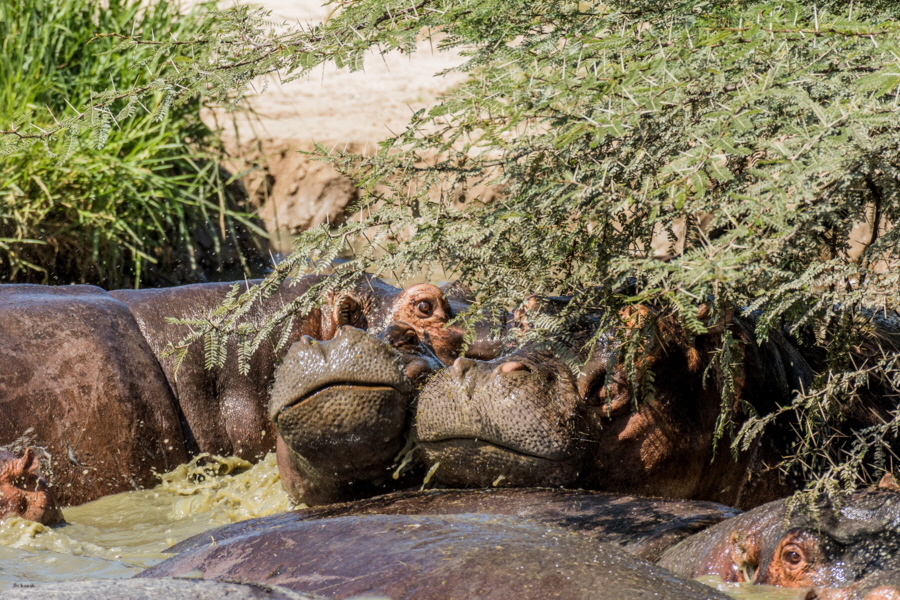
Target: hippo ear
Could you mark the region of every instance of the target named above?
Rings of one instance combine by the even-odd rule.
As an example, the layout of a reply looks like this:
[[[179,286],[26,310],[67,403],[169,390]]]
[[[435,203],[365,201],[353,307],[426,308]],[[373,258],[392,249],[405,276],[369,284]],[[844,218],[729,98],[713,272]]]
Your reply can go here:
[[[731,582],[737,582],[754,581],[760,562],[760,548],[761,542],[759,534],[755,532],[746,535],[739,531],[734,531],[729,535],[728,550],[734,570],[726,577],[723,573],[723,578]]]
[[[878,488],[898,492],[900,492],[900,485],[895,478],[892,473],[886,472],[879,482],[877,486]]]
[[[40,467],[40,464],[33,449],[29,446],[25,451],[24,455],[19,460],[20,469],[22,474],[27,473],[37,475]]]
[[[343,294],[334,305],[334,313],[333,317],[335,325],[335,330],[345,325],[349,325],[361,329],[367,329],[368,323],[362,305],[355,297],[350,294]]]

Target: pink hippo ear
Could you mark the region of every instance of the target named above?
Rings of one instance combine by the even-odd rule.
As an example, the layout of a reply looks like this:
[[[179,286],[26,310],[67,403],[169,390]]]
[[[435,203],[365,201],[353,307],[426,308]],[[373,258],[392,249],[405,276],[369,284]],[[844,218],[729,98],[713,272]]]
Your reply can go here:
[[[19,460],[20,468],[22,474],[28,473],[39,477],[39,471],[40,465],[35,453],[31,447],[27,447],[24,454]]]

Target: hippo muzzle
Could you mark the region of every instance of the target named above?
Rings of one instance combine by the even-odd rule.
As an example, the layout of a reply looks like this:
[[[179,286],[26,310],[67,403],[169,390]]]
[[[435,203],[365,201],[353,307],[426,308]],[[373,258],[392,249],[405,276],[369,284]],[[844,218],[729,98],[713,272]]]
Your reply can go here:
[[[521,357],[487,362],[459,359],[449,368],[437,373],[421,391],[413,431],[413,438],[425,463],[436,468],[433,476],[444,484],[462,487],[511,486],[552,486],[573,485],[579,474],[583,450],[577,430],[579,421],[578,400],[570,376],[566,373],[548,368],[547,364]]]
[[[347,490],[355,485],[386,478],[406,442],[412,404],[418,391],[415,383],[441,366],[437,358],[421,344],[415,330],[405,323],[394,323],[377,337],[352,327],[342,326],[334,338],[320,342],[306,336],[292,346],[276,375],[268,410],[279,432],[278,461],[285,487],[296,502],[315,504],[353,497]]]

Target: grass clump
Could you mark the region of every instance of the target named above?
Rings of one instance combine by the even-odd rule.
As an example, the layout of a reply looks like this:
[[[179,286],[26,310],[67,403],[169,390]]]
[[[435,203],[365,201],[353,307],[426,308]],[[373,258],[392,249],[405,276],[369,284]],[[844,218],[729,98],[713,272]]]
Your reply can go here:
[[[196,97],[175,102],[170,90],[163,85],[139,102],[112,101],[101,110],[91,110],[80,119],[97,126],[92,132],[71,130],[67,134],[8,145],[0,159],[0,280],[5,282],[64,283],[94,283],[108,288],[172,284],[202,280],[210,273],[243,266],[245,271],[262,257],[260,239],[264,234],[247,213],[246,198],[217,164],[223,153],[216,135],[199,120],[200,102]],[[4,59],[0,64],[0,131],[37,133],[72,118],[73,107],[91,103],[96,89],[153,85],[154,38],[193,35],[198,21],[184,18],[177,3],[162,1],[146,6],[127,0],[8,0],[0,4],[0,42]],[[151,42],[122,52],[117,39],[97,32],[127,32]],[[8,141],[18,133],[5,133]]]

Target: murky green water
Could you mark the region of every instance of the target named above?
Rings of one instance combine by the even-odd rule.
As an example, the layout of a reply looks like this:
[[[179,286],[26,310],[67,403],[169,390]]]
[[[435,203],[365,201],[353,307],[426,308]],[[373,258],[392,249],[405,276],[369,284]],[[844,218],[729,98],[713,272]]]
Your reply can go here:
[[[67,525],[53,528],[16,518],[0,522],[0,589],[10,588],[15,583],[33,583],[129,577],[167,558],[163,551],[173,544],[216,526],[281,512],[292,508],[281,486],[274,454],[270,454],[255,467],[238,458],[205,457],[182,466],[163,476],[161,484],[154,489],[123,493],[64,510]],[[715,578],[703,578],[703,582],[741,600],[795,600],[801,597],[797,590],[739,584],[727,584]]]
[[[62,511],[68,524],[53,528],[16,518],[0,522],[0,590],[12,587],[13,583],[40,582],[129,577],[167,558],[163,551],[173,544],[212,527],[288,510],[291,506],[278,477],[274,454],[270,454],[255,467],[238,458],[200,458],[163,476],[162,484],[153,489],[119,494]]]

